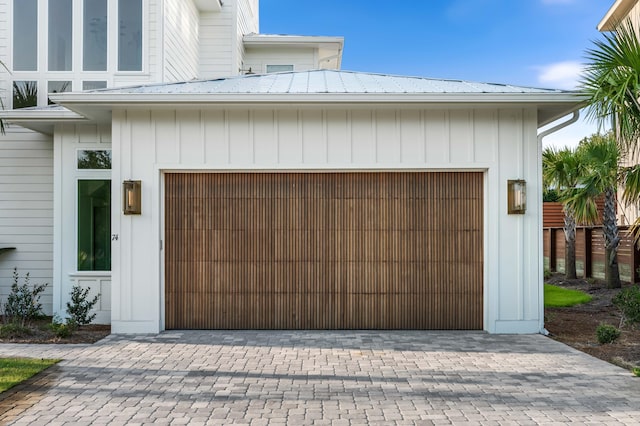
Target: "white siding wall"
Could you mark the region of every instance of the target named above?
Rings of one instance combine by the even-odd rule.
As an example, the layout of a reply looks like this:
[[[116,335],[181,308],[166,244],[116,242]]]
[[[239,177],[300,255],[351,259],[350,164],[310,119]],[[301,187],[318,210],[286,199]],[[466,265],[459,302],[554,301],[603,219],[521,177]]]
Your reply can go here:
[[[295,71],[302,71],[316,69],[318,68],[317,61],[317,49],[313,48],[281,48],[274,47],[270,48],[255,49],[251,48],[246,49],[244,65],[245,69],[251,68],[254,73],[266,73],[266,65],[293,65]]]
[[[199,69],[199,13],[192,0],[165,0],[164,23],[164,81],[187,81],[198,77]]]
[[[0,303],[4,303],[10,290],[13,268],[17,266],[21,284],[25,274],[29,271],[32,284],[49,283],[41,299],[45,314],[52,314],[53,274],[53,162],[53,145],[49,137],[15,127],[8,130],[6,136],[0,136],[0,247],[15,247],[16,250],[0,256]]]
[[[245,61],[245,50],[243,40],[244,36],[251,33],[259,33],[258,8],[258,0],[237,0],[236,19],[234,20],[235,32],[235,38],[234,42],[235,46],[235,52],[233,64],[235,69],[249,68],[242,65]]]
[[[90,297],[100,292],[100,301],[96,309],[97,316],[94,322],[104,324],[110,324],[111,296],[111,274],[107,272],[77,272],[77,180],[81,178],[86,179],[110,179],[110,171],[77,170],[77,149],[111,149],[111,130],[109,126],[64,124],[56,126],[56,135],[54,139],[54,161],[56,165],[54,179],[54,194],[55,198],[54,213],[55,232],[54,237],[54,277],[53,310],[61,315],[65,314],[69,294],[74,284],[91,288]],[[112,185],[112,192],[119,194],[119,185]]]
[[[114,332],[158,332],[162,327],[163,306],[162,261],[162,171],[183,170],[394,170],[486,170],[485,223],[485,329],[491,332],[538,332],[542,326],[540,202],[536,197],[529,197],[527,215],[510,217],[506,212],[506,188],[508,179],[523,178],[527,180],[530,194],[538,194],[540,177],[536,132],[536,110],[510,109],[454,110],[369,110],[323,109],[237,110],[150,111],[113,111],[114,157],[113,180],[141,179],[143,191],[143,211],[141,216],[122,216],[118,191],[113,194],[113,233],[120,235],[113,247],[112,325]]]
[[[12,0],[0,0],[0,61],[6,65],[9,64],[9,54],[10,50],[9,46],[11,42],[11,35],[9,31],[9,10],[8,3]],[[0,97],[5,108],[10,105],[8,95],[10,92],[10,75],[4,67],[0,66]]]
[[[206,79],[237,75],[239,70],[232,65],[233,37],[233,22],[235,14],[232,2],[224,2],[221,12],[200,12],[200,42],[199,46],[200,66],[200,79]]]

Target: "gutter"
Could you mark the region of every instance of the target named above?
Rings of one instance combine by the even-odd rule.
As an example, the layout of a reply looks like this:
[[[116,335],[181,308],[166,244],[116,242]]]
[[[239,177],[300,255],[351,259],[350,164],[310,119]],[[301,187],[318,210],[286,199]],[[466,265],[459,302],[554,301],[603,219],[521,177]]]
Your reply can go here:
[[[459,103],[482,104],[500,104],[511,103],[534,104],[575,103],[582,100],[576,93],[444,93],[352,93],[346,92],[336,93],[181,93],[84,93],[67,92],[49,95],[54,102],[65,106],[74,104],[93,105],[106,104],[110,105],[143,104],[151,105],[158,104],[178,104],[182,103],[195,104],[203,104],[226,103],[230,104],[259,103],[271,104],[278,103],[298,103],[302,104],[319,103],[397,103],[401,104],[416,103],[441,103],[454,104]]]
[[[580,116],[578,108],[572,112],[572,117],[568,120],[560,123],[542,132],[537,136],[540,162],[542,157],[541,153],[542,147],[542,142],[545,137],[558,131],[578,121]],[[547,336],[551,333],[544,327],[544,291],[542,291],[540,296],[541,316],[543,320],[540,330],[540,334]],[[543,235],[542,231],[543,225],[542,221],[543,221],[542,213],[539,214],[539,244],[542,249],[543,245]],[[540,270],[541,276],[544,276],[544,271]],[[540,199],[540,205],[542,208],[542,200]],[[542,195],[542,191],[540,191],[540,198]],[[540,268],[544,269],[543,264]],[[540,168],[541,164],[539,164]]]

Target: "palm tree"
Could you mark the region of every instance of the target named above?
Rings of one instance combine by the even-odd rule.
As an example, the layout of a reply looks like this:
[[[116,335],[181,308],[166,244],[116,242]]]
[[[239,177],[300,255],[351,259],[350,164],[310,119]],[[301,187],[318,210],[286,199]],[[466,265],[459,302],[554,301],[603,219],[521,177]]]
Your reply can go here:
[[[640,103],[638,99],[640,92],[640,41],[638,37],[640,33],[631,20],[627,19],[619,25],[615,33],[605,34],[603,40],[594,41],[594,47],[586,51],[587,63],[581,79],[580,87],[582,92],[587,96],[587,116],[595,120],[601,125],[610,125],[614,132],[618,143],[624,148],[623,152],[635,152],[638,147],[638,136],[640,136]]]
[[[543,151],[543,180],[546,188],[553,188],[558,192],[559,200],[563,204],[564,218],[565,250],[565,275],[567,279],[573,279],[577,278],[576,267],[576,223],[575,214],[567,202],[573,196],[583,169],[582,164],[575,150],[568,148],[560,149],[560,150],[549,147]]]
[[[606,134],[596,134],[582,140],[577,150],[584,167],[573,195],[567,202],[570,209],[574,212],[576,220],[586,223],[594,223],[598,217],[596,199],[604,194],[603,229],[605,244],[605,279],[609,288],[619,288],[621,284],[617,256],[620,240],[617,223],[616,210],[616,192],[619,182],[619,151],[616,139],[613,131]]]

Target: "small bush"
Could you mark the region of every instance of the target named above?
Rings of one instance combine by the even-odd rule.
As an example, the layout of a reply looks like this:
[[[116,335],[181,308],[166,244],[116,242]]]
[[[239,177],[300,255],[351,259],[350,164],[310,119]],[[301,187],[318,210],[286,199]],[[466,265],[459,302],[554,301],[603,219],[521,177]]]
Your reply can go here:
[[[24,325],[17,323],[13,323],[11,322],[6,324],[0,325],[0,338],[17,338],[24,337],[32,335],[32,330],[28,327]]]
[[[640,377],[640,367],[636,367],[632,369],[632,372],[635,376]]]
[[[545,268],[544,271],[544,279],[547,280],[550,278],[551,278],[552,274],[550,270],[551,269]]]
[[[602,323],[597,327],[596,332],[597,339],[600,344],[606,344],[614,342],[615,340],[619,338],[621,333],[619,329],[613,326],[608,324]]]
[[[67,338],[71,336],[75,330],[75,324],[71,321],[64,322],[58,315],[53,317],[52,322],[49,326],[50,330],[59,338]]]
[[[80,286],[76,285],[72,288],[71,295],[71,301],[66,304],[67,307],[66,311],[69,316],[69,322],[79,326],[88,324],[96,318],[96,313],[90,314],[89,313],[99,300],[100,294],[96,295],[93,299],[89,300],[88,299],[89,288],[83,289]]]
[[[19,276],[16,268],[14,268],[13,275],[13,282],[11,287],[11,291],[4,306],[4,313],[5,319],[9,319],[10,322],[24,326],[32,320],[43,317],[42,308],[40,301],[40,294],[46,289],[47,283],[43,284],[30,286],[29,272],[25,275],[23,284],[19,286]]]
[[[640,323],[640,286],[634,285],[621,291],[613,298],[613,304],[621,310],[622,314],[622,324],[629,324],[631,325]]]

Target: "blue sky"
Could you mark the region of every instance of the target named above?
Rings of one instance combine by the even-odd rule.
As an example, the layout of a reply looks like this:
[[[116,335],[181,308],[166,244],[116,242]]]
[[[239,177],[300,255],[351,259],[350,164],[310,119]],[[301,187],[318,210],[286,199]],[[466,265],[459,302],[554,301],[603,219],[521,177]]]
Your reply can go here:
[[[342,68],[348,70],[501,83],[538,87],[573,89],[578,79],[585,50],[592,46],[592,41],[602,37],[595,28],[615,0],[410,0],[406,1],[368,0],[260,0],[260,31],[264,33],[345,36],[345,41]],[[581,138],[597,131],[596,124],[582,121],[546,139],[545,145],[576,145]]]

